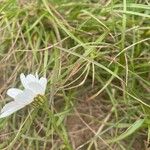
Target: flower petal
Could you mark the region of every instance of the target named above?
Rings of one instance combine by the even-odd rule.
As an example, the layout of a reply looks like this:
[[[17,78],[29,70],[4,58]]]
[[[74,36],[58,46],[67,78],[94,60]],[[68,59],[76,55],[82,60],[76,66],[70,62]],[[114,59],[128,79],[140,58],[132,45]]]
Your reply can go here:
[[[39,79],[38,75],[36,72],[35,76],[31,74],[30,74],[25,77],[25,75],[23,74],[20,75],[20,78],[22,83],[25,88],[25,89],[29,89],[35,93],[36,94],[44,94],[46,89],[47,81],[47,79],[43,77]]]
[[[16,102],[17,101],[13,101],[5,105],[2,109],[0,114],[0,118],[3,118],[8,116],[15,112],[24,107],[25,106],[21,104]]]
[[[20,76],[21,81],[24,87],[25,88],[29,89],[28,88],[30,89],[29,84],[31,82],[38,82],[38,80],[34,75],[30,74],[25,77],[26,76],[22,73]]]
[[[35,75],[36,79],[39,79],[38,72],[36,72]]]
[[[23,84],[24,88],[27,88],[28,86],[28,81],[27,83],[26,78],[24,74],[22,73],[20,76],[21,83]]]
[[[43,77],[41,77],[39,81],[40,84],[43,88],[44,94],[45,92],[47,83],[47,79]]]
[[[45,92],[44,88],[42,87],[40,83],[36,82],[31,82],[27,85],[31,88],[29,89],[32,90],[32,93],[33,91],[36,95],[40,94],[44,94]]]
[[[25,89],[24,91],[23,89],[23,92],[15,97],[15,101],[19,102],[17,103],[22,103],[26,105],[31,103],[34,99],[34,97],[37,95],[34,93],[29,89]]]
[[[15,98],[17,95],[22,93],[23,91],[19,89],[15,88],[11,88],[7,90],[7,95],[8,95],[13,98]]]
[[[30,74],[26,76],[26,80],[28,83],[33,82],[38,82],[38,79],[36,78],[37,77],[31,74]]]

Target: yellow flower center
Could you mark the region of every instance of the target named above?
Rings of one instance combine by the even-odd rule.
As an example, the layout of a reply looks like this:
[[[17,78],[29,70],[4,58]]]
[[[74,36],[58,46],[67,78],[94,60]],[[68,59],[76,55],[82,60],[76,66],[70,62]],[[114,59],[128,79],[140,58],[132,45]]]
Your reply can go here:
[[[39,95],[41,94],[38,95],[35,97],[33,103],[32,101],[32,106],[35,107],[42,106],[44,103],[46,99],[47,98],[43,95]]]

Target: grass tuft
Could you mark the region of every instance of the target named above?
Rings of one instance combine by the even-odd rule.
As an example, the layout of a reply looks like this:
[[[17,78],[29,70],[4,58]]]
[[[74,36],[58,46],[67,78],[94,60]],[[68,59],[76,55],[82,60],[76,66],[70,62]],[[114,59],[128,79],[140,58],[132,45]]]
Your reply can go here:
[[[150,136],[150,101],[150,49],[150,9],[148,0],[142,0],[130,1],[126,0],[120,1],[116,0],[112,1],[84,0],[77,2],[74,0],[47,0],[35,1],[31,0],[23,1],[10,0],[4,1],[2,0],[0,4],[0,66],[1,70],[0,77],[0,107],[2,108],[9,99],[6,95],[7,89],[11,87],[20,87],[19,73],[26,73],[25,74],[38,72],[42,76],[48,77],[48,84],[46,92],[46,96],[48,100],[48,104],[38,109],[32,110],[32,107],[27,107],[19,111],[7,118],[0,120],[0,149],[6,150],[13,149],[59,150],[103,150],[107,149],[116,150],[133,150],[137,149],[142,150],[148,149]]]

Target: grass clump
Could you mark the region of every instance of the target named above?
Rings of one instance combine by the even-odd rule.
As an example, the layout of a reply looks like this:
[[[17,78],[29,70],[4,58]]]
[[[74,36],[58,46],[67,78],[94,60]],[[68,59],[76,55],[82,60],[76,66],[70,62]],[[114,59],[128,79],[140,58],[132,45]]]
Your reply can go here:
[[[33,149],[74,150],[93,150],[101,150],[106,149],[125,150],[144,149],[148,148],[150,135],[149,115],[150,102],[149,104],[150,94],[150,52],[149,48],[150,34],[150,10],[148,1],[129,1],[125,0],[121,1],[110,1],[84,0],[79,2],[66,0],[60,0],[22,1],[8,0],[0,2],[0,38],[0,66],[1,68],[0,79],[1,107],[6,102],[7,98],[5,93],[9,87],[14,87],[20,83],[18,76],[21,72],[28,73],[34,73],[37,71],[42,75],[46,75],[48,79],[47,94],[49,105],[49,109],[47,113],[41,110],[32,112],[29,108],[24,109],[16,113],[9,118],[0,120],[0,149]]]

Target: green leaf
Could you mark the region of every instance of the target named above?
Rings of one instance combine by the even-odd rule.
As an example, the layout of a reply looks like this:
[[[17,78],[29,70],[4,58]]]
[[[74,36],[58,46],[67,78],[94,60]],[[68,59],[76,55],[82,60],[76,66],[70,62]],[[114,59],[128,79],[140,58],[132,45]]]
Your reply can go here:
[[[146,119],[141,119],[139,120],[138,120],[133,124],[123,133],[117,137],[114,138],[110,140],[107,140],[108,143],[116,142],[121,140],[124,139],[132,134],[138,129],[142,126],[145,120]]]

